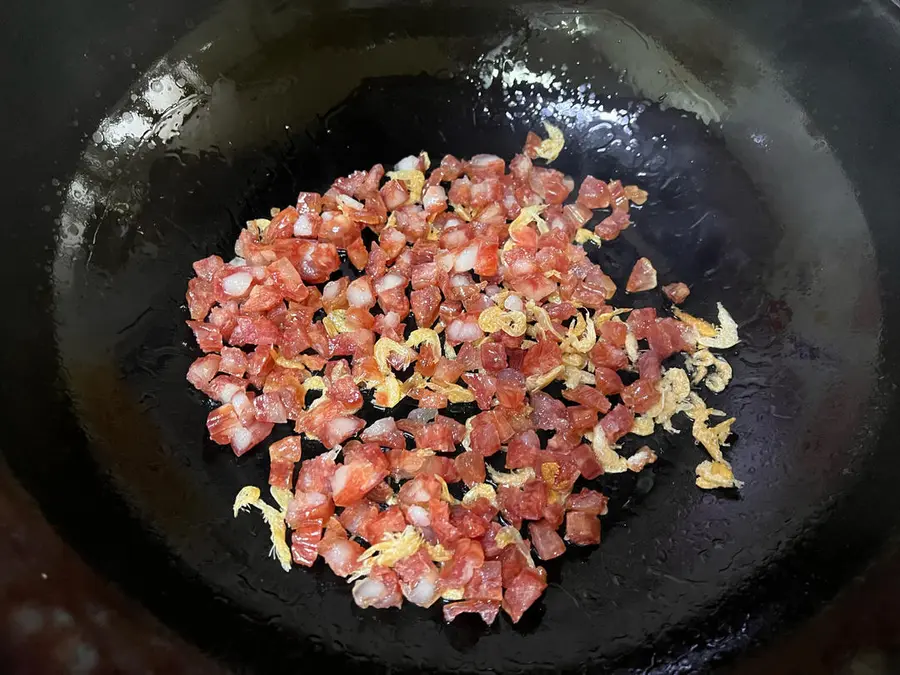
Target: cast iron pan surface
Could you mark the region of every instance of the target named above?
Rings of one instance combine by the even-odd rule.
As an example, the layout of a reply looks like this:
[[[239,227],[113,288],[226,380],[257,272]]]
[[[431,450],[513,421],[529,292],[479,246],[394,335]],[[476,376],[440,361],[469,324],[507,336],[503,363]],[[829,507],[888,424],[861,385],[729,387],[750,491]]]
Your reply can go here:
[[[76,153],[58,157],[43,230],[19,218],[6,225],[12,269],[32,283],[21,309],[28,326],[3,358],[9,376],[2,390],[8,430],[1,445],[10,467],[60,533],[94,566],[188,640],[238,669],[296,668],[327,664],[368,672],[576,671],[600,668],[680,670],[703,667],[734,654],[827,599],[894,530],[898,463],[886,426],[895,398],[894,229],[883,211],[899,200],[860,158],[878,156],[879,148],[860,146],[873,129],[816,126],[817,104],[782,65],[802,56],[772,53],[752,39],[764,21],[737,14],[747,33],[721,23],[704,7],[673,0],[647,8],[595,4],[474,7],[448,4],[346,3],[326,9],[253,2],[229,2],[175,33],[188,33],[128,84],[99,92],[91,113],[70,112],[81,133]],[[662,459],[642,474],[603,477],[600,483],[613,500],[600,549],[573,550],[547,565],[551,587],[517,627],[502,619],[490,628],[466,619],[445,626],[438,610],[360,611],[352,604],[348,586],[321,566],[285,574],[268,555],[268,531],[256,516],[231,517],[231,503],[240,486],[266,483],[268,460],[262,448],[240,459],[206,439],[204,421],[210,406],[183,378],[197,350],[186,326],[183,296],[192,261],[215,252],[227,258],[243,221],[290,203],[300,189],[323,189],[338,175],[425,149],[434,157],[491,152],[510,158],[545,117],[560,123],[569,139],[557,166],[579,180],[588,173],[641,184],[651,195],[624,236],[595,256],[621,286],[638,255],[652,258],[663,282],[683,280],[693,288],[687,311],[713,318],[715,301],[723,301],[741,325],[742,344],[731,354],[735,383],[708,403],[738,416],[730,461],[747,484],[740,492],[702,492],[693,485],[694,466],[704,458],[687,433],[650,441]],[[884,115],[896,91],[867,99],[870,124],[897,138]],[[644,307],[656,301],[649,293],[626,303]],[[829,82],[855,93],[835,69]]]

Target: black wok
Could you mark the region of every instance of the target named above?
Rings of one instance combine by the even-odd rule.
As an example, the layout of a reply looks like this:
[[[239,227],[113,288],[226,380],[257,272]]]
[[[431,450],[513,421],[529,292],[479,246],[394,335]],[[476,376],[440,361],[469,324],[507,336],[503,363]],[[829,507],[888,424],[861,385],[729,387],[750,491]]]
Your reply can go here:
[[[164,670],[194,672],[222,667],[258,672],[333,667],[369,672],[641,670],[684,673],[728,662],[821,607],[885,546],[897,526],[899,461],[891,434],[898,411],[898,233],[900,149],[900,9],[885,0],[845,3],[663,1],[655,3],[281,3],[257,0],[191,1],[177,3],[7,4],[3,24],[6,158],[3,287],[7,289],[2,397],[6,534],[11,568],[33,570],[33,584],[3,590],[8,662],[24,673],[44,627],[22,639],[22,610],[39,595],[46,609],[86,585],[98,604],[109,590],[88,586],[86,570],[42,578],[43,518],[68,545],[52,558],[79,557],[132,600],[117,610],[123,621],[90,628],[97,644],[117,637],[135,646],[157,628],[139,615],[138,604],[207,656],[170,654]],[[748,485],[737,494],[702,493],[692,483],[700,453],[687,436],[653,440],[662,460],[642,475],[602,479],[613,500],[601,548],[570,553],[549,566],[550,589],[520,624],[442,623],[439,610],[359,611],[344,583],[319,568],[285,574],[267,556],[269,543],[261,521],[231,518],[230,502],[241,485],[266,482],[265,452],[237,459],[205,438],[206,403],[183,379],[196,350],[184,322],[183,295],[191,261],[214,252],[226,256],[243,222],[354,169],[426,149],[434,156],[484,151],[510,156],[544,116],[560,121],[570,139],[558,166],[578,180],[588,173],[637,182],[652,194],[636,225],[600,258],[620,283],[637,255],[651,256],[665,281],[683,280],[693,288],[691,310],[711,316],[721,300],[740,323],[743,343],[734,354],[735,384],[711,403],[738,416],[731,461]],[[96,668],[125,672],[139,667],[100,649]],[[26,522],[34,522],[34,546],[21,544]]]

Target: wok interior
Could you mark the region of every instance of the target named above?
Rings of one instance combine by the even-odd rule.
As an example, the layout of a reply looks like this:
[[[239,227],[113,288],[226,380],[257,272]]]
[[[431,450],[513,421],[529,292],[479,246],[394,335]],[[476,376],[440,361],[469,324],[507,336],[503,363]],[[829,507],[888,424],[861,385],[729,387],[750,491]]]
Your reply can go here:
[[[694,54],[692,63],[677,60],[686,28],[714,25],[693,6],[662,5],[625,18],[595,4],[587,11],[380,7],[319,14],[285,8],[256,16],[236,2],[196,29],[144,76],[100,125],[65,195],[55,267],[57,337],[68,393],[88,443],[45,501],[48,515],[85,555],[191,639],[240,660],[352,657],[362,669],[376,662],[400,670],[497,668],[574,669],[586,663],[642,664],[652,650],[678,649],[685,636],[713,635],[741,613],[748,589],[779,595],[770,567],[802,550],[836,493],[849,490],[846,469],[868,470],[871,452],[857,437],[878,427],[868,400],[875,387],[881,312],[866,222],[834,156],[812,136],[794,102],[739,39],[712,69]],[[183,380],[196,351],[184,322],[183,295],[192,261],[214,252],[228,258],[242,222],[289,203],[300,189],[324,189],[334,177],[425,149],[434,157],[491,152],[510,158],[543,117],[557,121],[568,140],[557,166],[579,182],[587,174],[639,184],[651,194],[629,231],[595,255],[621,287],[636,257],[651,257],[664,283],[682,280],[693,288],[688,310],[714,319],[714,303],[721,300],[741,324],[743,342],[732,358],[734,385],[708,402],[739,417],[730,461],[747,486],[740,494],[703,493],[693,486],[693,469],[704,457],[687,434],[651,440],[662,460],[639,476],[602,477],[599,484],[615,498],[600,549],[572,551],[548,566],[550,587],[540,606],[516,627],[462,620],[445,627],[437,610],[358,611],[346,586],[320,567],[284,574],[268,555],[267,531],[257,518],[231,519],[230,504],[242,485],[265,485],[268,459],[262,448],[239,460],[204,437],[208,403]],[[661,306],[656,298],[624,297],[615,298],[619,306]],[[222,644],[221,635],[247,635],[247,644]],[[22,471],[54,473],[51,465]],[[683,38],[665,43],[669,31]]]

